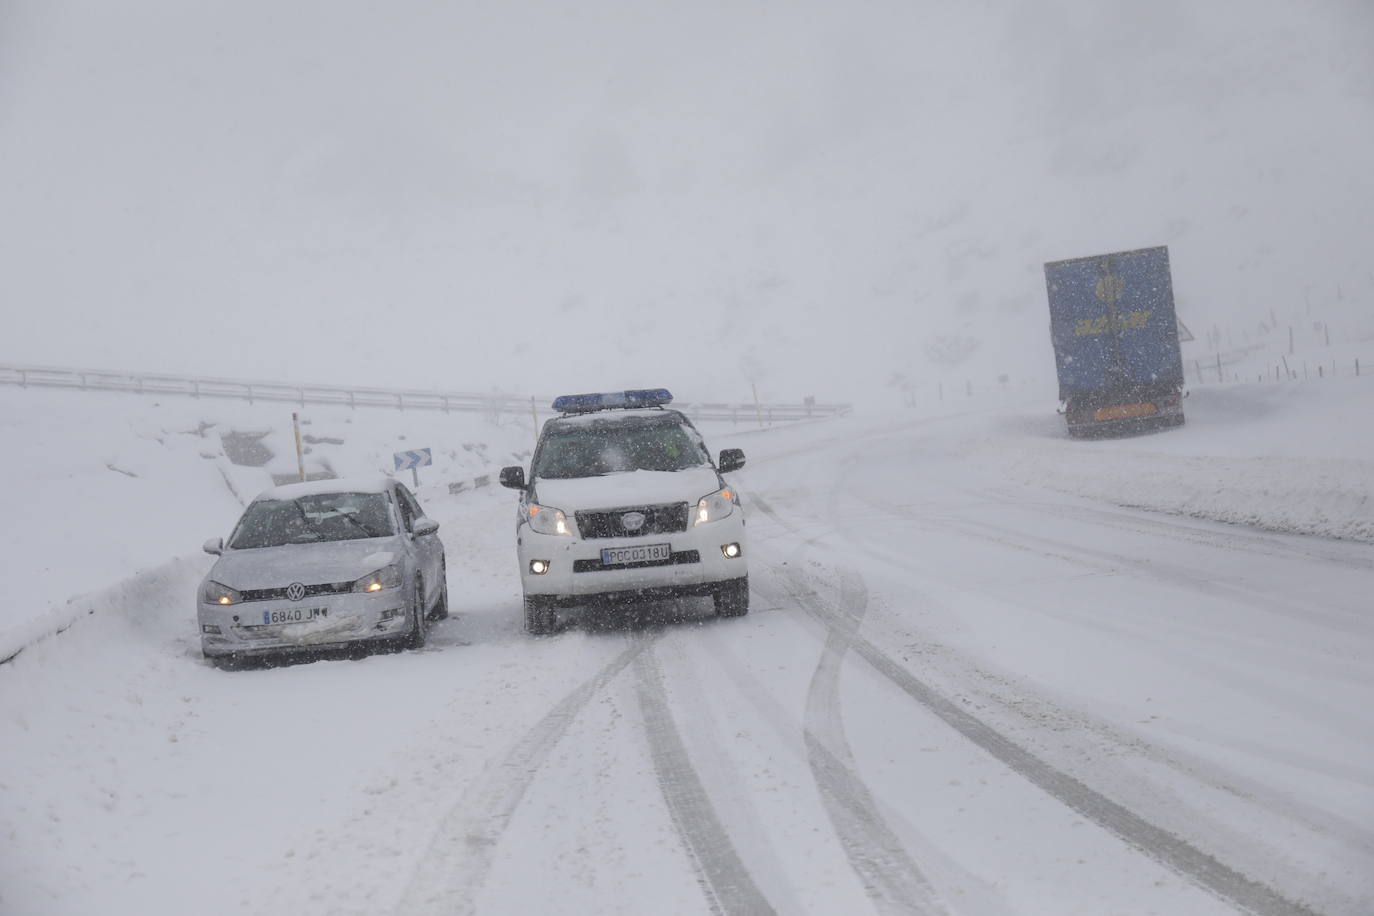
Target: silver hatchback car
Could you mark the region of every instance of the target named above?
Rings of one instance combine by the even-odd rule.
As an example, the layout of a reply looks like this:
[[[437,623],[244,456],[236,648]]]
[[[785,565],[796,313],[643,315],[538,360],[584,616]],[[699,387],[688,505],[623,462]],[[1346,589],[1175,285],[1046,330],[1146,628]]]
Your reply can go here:
[[[437,536],[438,524],[425,516],[408,488],[391,478],[361,480],[337,479],[278,486],[261,493],[246,509],[226,543],[218,537],[206,542],[203,550],[219,557],[198,589],[197,608],[203,654],[212,661],[355,645],[418,648],[426,642],[429,621],[448,617],[444,547]]]

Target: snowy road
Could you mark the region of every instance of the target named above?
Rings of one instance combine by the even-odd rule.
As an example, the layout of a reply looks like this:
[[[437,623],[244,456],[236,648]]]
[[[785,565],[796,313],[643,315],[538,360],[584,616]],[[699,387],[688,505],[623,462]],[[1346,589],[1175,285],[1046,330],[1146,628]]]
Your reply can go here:
[[[182,559],[108,592],[109,608],[0,667],[1,907],[4,913],[174,913],[197,900],[207,912],[282,913],[1083,913],[1363,913],[1374,909],[1373,624],[1368,611],[1374,547],[1158,515],[1013,484],[960,425],[922,420],[898,428],[821,425],[746,440],[751,464],[737,478],[749,506],[753,608],[748,618],[716,621],[707,601],[661,605],[611,620],[568,620],[557,636],[535,640],[521,634],[507,492],[476,492],[430,508],[443,524],[455,618],[436,626],[426,651],[244,672],[219,672],[200,662],[188,609],[202,559]]]

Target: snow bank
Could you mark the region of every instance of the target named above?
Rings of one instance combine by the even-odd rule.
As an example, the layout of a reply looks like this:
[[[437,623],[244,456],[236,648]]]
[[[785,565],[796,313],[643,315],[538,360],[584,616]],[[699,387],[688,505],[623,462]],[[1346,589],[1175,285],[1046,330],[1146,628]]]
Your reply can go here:
[[[1120,505],[1195,517],[1277,531],[1374,542],[1374,501],[1370,483],[1374,462],[1332,459],[1186,457],[1142,454],[1139,460],[1119,467],[1105,466],[1093,456],[1063,454],[1028,455],[1017,467],[1023,480],[1043,482],[1055,489]]]
[[[902,474],[942,473],[938,463],[952,457],[972,468],[980,468],[988,492],[1042,488],[1112,504],[1285,532],[1374,543],[1374,376],[1275,383],[1210,385],[1192,390],[1185,403],[1185,427],[1116,439],[1070,440],[1053,401],[1029,401],[1016,390],[953,398],[907,410],[863,413],[827,423],[776,430],[740,437],[754,467],[772,455],[782,456],[842,439],[857,449],[892,448],[894,430],[917,429],[918,452],[906,452]]]
[[[226,535],[248,499],[274,485],[274,475],[295,475],[297,466],[289,405],[152,397],[116,393],[4,388],[0,388],[0,472],[11,485],[0,489],[0,567],[5,585],[5,601],[0,603],[0,659],[40,637],[71,625],[89,610],[88,594],[196,549],[209,537]],[[477,477],[491,478],[500,465],[527,459],[531,440],[528,417],[453,415],[424,411],[351,410],[341,407],[303,411],[306,473],[346,476],[393,473],[393,452],[422,446],[433,448],[434,466],[419,471],[421,503],[448,496],[450,483],[470,491]],[[256,443],[260,466],[231,462],[235,432]]]
[[[1186,403],[1188,424],[1180,429],[1116,440],[1080,441],[1064,438],[1062,422],[1043,411],[1018,414],[1012,424],[1015,439],[998,447],[1000,469],[1019,484],[1042,486],[1119,505],[1293,533],[1374,542],[1374,387],[1373,378],[1268,385],[1258,384],[1215,386],[1195,390]]]

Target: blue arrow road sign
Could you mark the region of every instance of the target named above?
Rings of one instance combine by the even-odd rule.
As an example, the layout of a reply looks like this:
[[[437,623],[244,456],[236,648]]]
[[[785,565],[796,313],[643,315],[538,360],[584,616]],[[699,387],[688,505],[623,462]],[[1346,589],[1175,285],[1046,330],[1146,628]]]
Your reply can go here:
[[[424,448],[394,453],[395,470],[412,469],[432,464],[431,448]]]

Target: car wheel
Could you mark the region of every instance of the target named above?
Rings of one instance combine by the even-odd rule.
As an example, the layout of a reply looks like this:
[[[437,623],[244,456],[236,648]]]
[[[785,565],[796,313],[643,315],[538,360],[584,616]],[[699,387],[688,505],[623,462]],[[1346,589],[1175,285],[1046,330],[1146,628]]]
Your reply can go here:
[[[413,626],[411,631],[406,637],[403,644],[406,649],[420,649],[425,645],[427,637],[427,616],[425,612],[423,594],[423,583],[417,578],[415,585],[410,616]]]
[[[441,564],[441,586],[438,598],[434,607],[430,610],[429,617],[431,621],[443,620],[449,617],[446,565]]]
[[[524,600],[525,622],[525,629],[531,635],[545,635],[552,632],[556,625],[556,607],[554,599],[548,596],[525,595]]]
[[[749,606],[749,598],[748,575],[740,578],[719,584],[716,588],[713,596],[716,614],[721,617],[735,617],[747,615]]]

